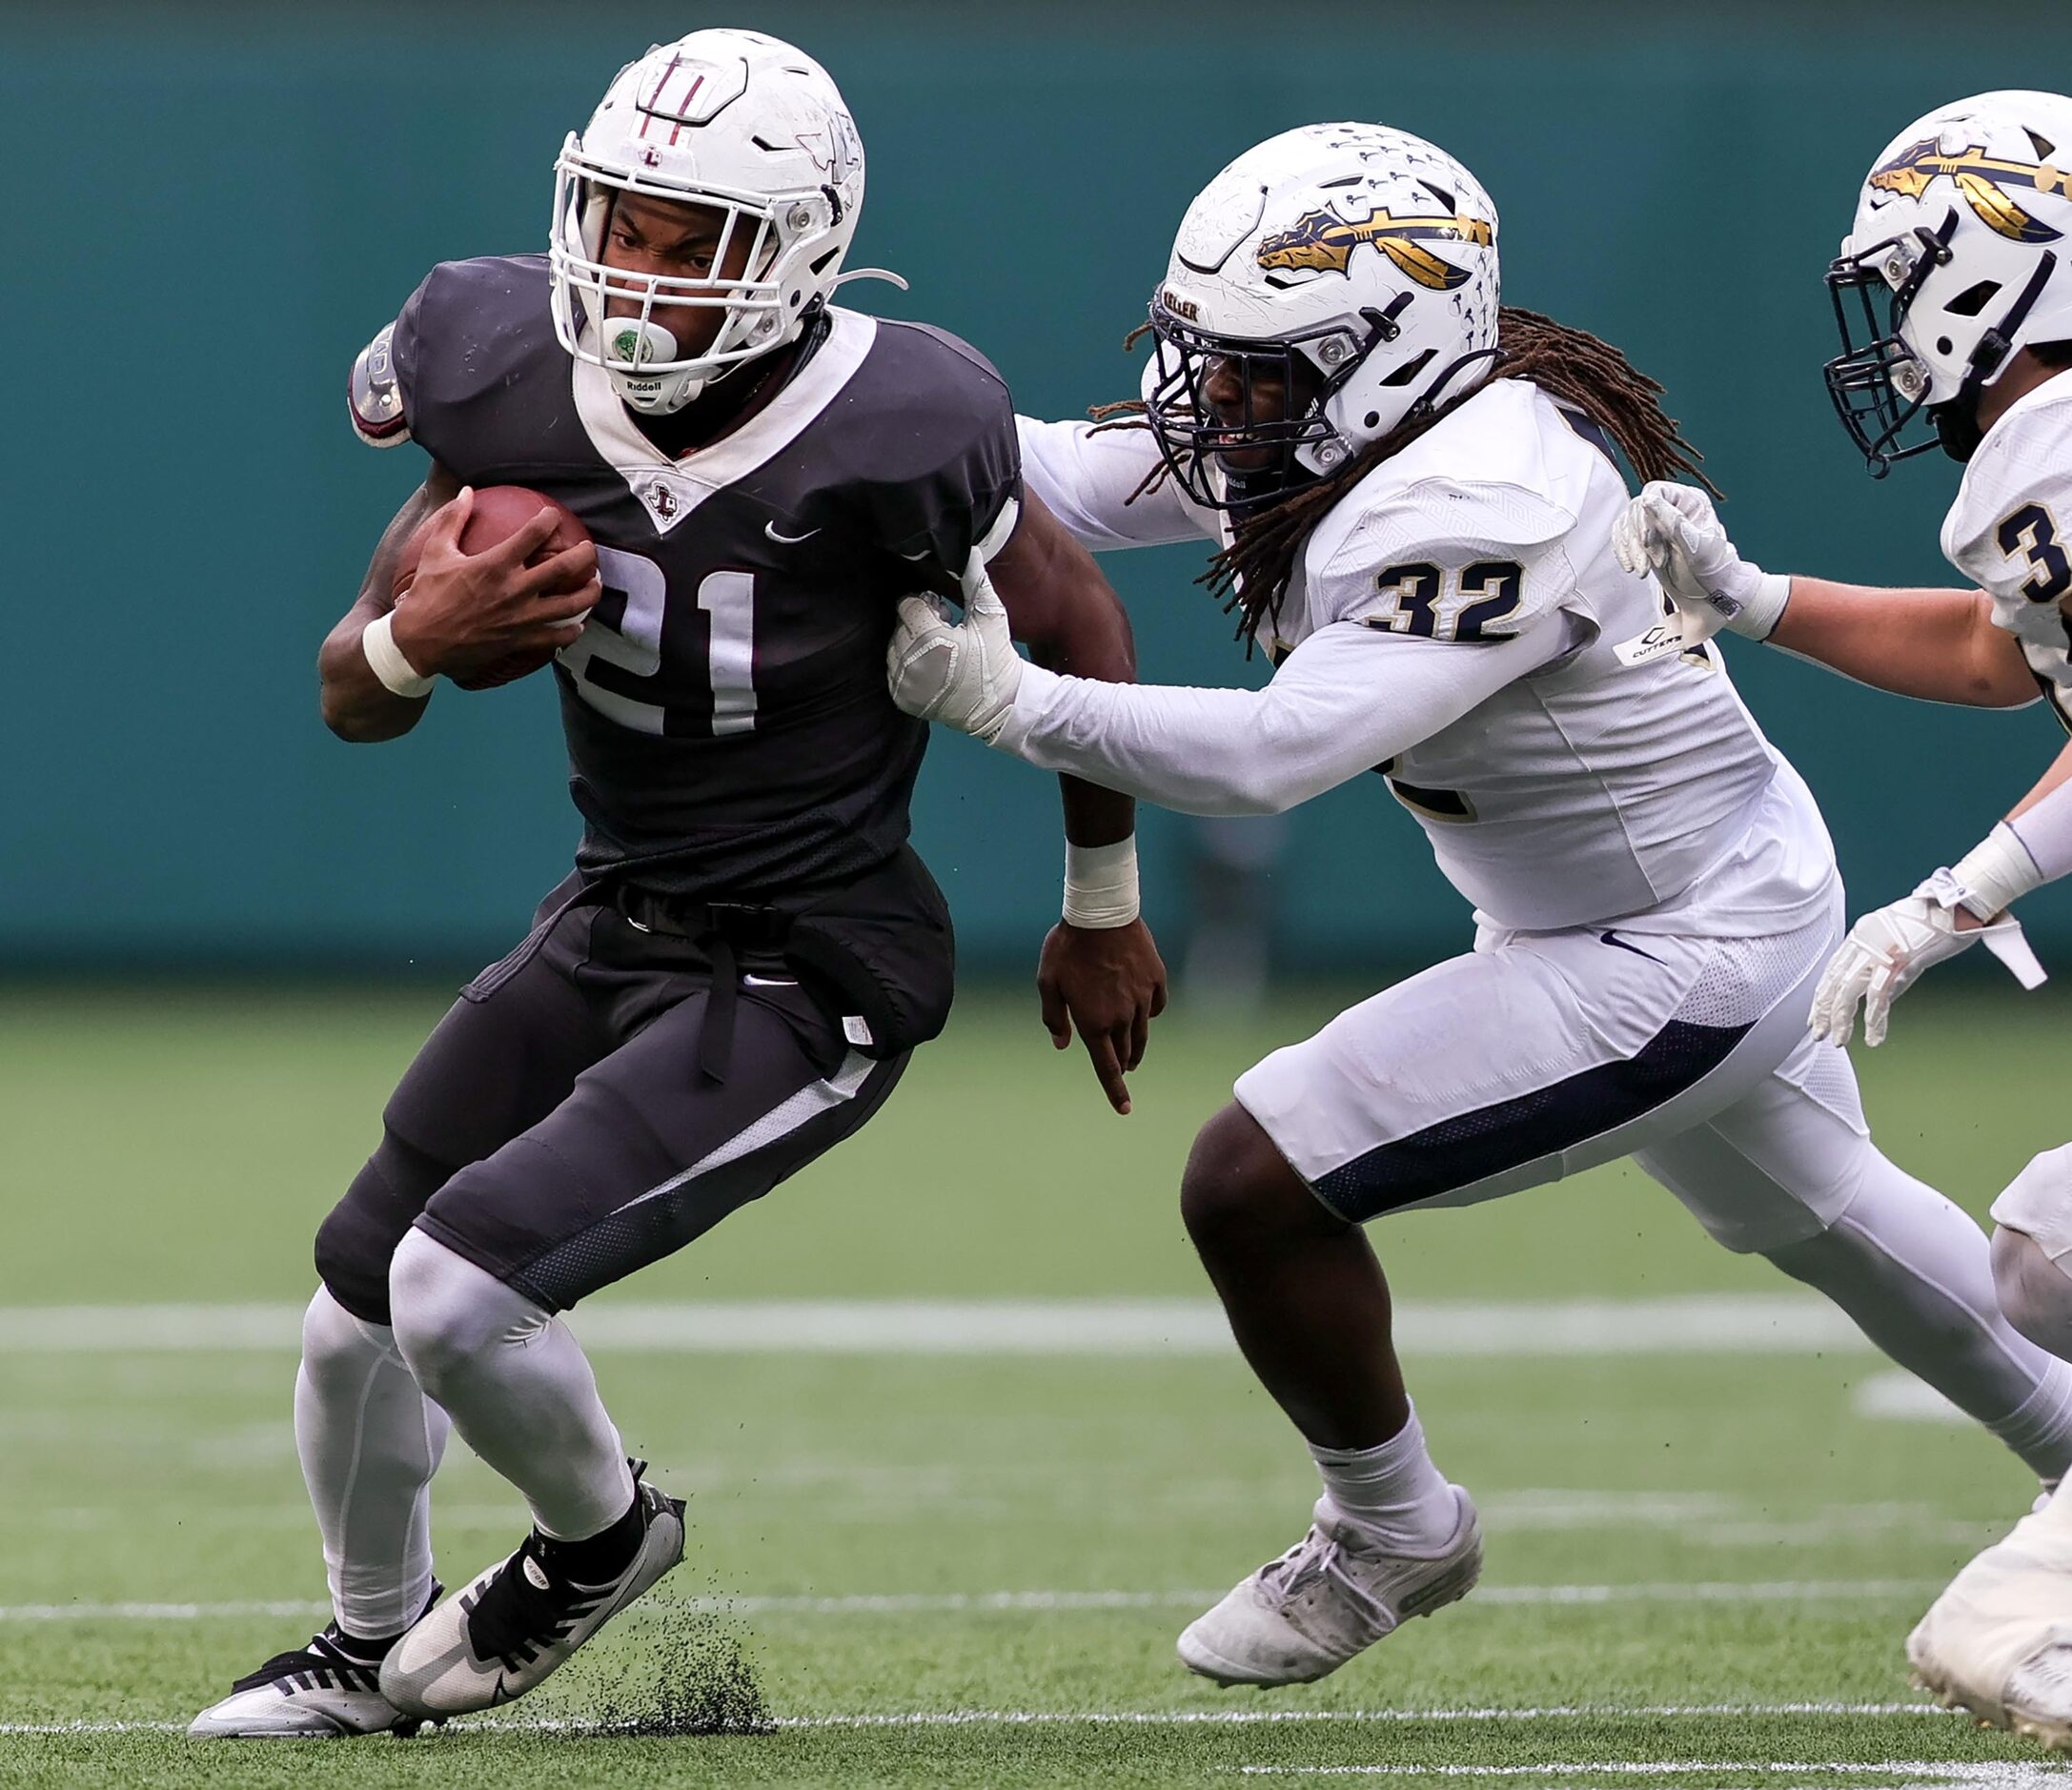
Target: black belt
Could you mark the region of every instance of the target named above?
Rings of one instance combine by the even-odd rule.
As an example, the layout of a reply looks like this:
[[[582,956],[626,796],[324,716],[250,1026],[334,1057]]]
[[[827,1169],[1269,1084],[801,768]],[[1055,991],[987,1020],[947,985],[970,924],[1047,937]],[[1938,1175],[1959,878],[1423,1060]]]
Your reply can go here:
[[[645,931],[685,939],[707,957],[712,968],[711,990],[695,1057],[700,1072],[716,1083],[723,1083],[731,1054],[737,1005],[740,951],[764,953],[782,951],[791,926],[790,913],[761,904],[710,903],[640,888],[609,879],[578,885],[539,920],[516,948],[472,982],[464,992],[470,1000],[485,1001],[531,962],[559,921],[580,905],[608,905]]]
[[[698,1044],[697,1064],[701,1075],[723,1085],[732,1048],[740,979],[739,952],[769,953],[782,951],[791,928],[791,915],[768,905],[704,902],[620,884],[607,893],[604,900],[633,925],[651,933],[685,939],[709,959],[712,974],[708,1005]]]

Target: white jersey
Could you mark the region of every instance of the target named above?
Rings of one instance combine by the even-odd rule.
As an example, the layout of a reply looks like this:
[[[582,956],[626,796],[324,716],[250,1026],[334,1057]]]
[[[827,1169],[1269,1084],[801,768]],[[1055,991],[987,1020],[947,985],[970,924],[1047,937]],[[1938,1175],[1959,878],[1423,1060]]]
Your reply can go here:
[[[1987,593],[1996,623],[2016,637],[2032,671],[2069,730],[2072,723],[2072,634],[2062,603],[2072,597],[2072,378],[2058,376],[2024,395],[1991,427],[1970,460],[1941,533],[1941,548],[1952,564]]]
[[[1629,493],[1593,426],[1527,382],[1495,380],[1354,487],[1311,533],[1270,644],[1279,668],[1267,692],[1178,691],[1034,677],[1002,743],[1048,768],[1070,767],[1171,807],[1219,813],[1290,805],[1364,767],[1377,769],[1426,830],[1442,870],[1490,925],[1523,931],[1618,923],[1625,930],[1750,936],[1793,925],[1832,896],[1834,854],[1810,794],[1759,733],[1712,649],[1624,667],[1614,649],[1662,618],[1658,585],[1621,571],[1610,551],[1610,530]],[[1129,501],[1157,461],[1148,432],[1020,421],[1026,484],[1091,548],[1221,535],[1216,516],[1188,503],[1168,482]]]

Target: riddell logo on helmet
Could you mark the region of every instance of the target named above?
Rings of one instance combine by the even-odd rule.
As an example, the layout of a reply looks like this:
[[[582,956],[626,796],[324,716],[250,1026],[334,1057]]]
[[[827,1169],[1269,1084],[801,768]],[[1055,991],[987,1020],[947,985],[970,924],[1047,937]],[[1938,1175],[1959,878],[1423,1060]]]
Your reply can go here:
[[[1199,321],[1199,307],[1194,301],[1185,298],[1168,287],[1160,293],[1160,302],[1165,309],[1185,321],[1195,322]]]

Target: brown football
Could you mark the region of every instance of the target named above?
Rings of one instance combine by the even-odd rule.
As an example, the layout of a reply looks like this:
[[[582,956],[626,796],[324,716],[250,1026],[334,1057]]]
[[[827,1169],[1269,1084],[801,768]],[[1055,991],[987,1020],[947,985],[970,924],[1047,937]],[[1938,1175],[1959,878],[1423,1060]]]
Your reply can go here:
[[[528,561],[534,564],[590,539],[587,529],[576,515],[552,498],[523,486],[500,485],[476,489],[472,511],[458,541],[462,552],[476,555],[509,538],[545,508],[557,513],[558,524],[552,537]],[[552,660],[553,648],[509,656],[455,681],[467,690],[496,687],[536,672]],[[416,575],[436,510],[415,529],[401,549],[392,585],[393,598],[399,602],[405,599]]]

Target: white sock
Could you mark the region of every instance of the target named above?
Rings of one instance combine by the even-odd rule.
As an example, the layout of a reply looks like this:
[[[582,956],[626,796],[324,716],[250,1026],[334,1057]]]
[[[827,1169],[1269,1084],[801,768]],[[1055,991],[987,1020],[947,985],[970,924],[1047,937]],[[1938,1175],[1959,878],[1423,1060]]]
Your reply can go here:
[[[396,1341],[419,1384],[447,1410],[469,1447],[523,1495],[541,1532],[557,1540],[581,1540],[599,1533],[626,1514],[636,1494],[620,1438],[602,1405],[590,1365],[566,1324],[421,1231],[406,1234],[392,1262],[390,1289]]]
[[[451,1427],[444,1412],[427,1400],[405,1364],[389,1329],[355,1319],[320,1288],[304,1316],[302,1357],[295,1393],[295,1429],[298,1456],[320,1531],[335,1615],[343,1631],[367,1639],[397,1635],[423,1612],[433,1586],[429,1489]]]
[[[1768,1253],[1773,1263],[1829,1296],[1882,1352],[1939,1390],[2004,1442],[2042,1479],[2057,1479],[2072,1460],[2072,1370],[2015,1332],[2000,1312],[1985,1236],[1971,1218],[1944,1197],[1873,1151],[1857,1196],[1825,1233]]]
[[[1436,1554],[1453,1536],[1459,1521],[1458,1504],[1452,1487],[1431,1459],[1414,1408],[1403,1429],[1384,1443],[1365,1450],[1337,1450],[1310,1445],[1331,1502],[1366,1534],[1391,1550],[1413,1554]]]

